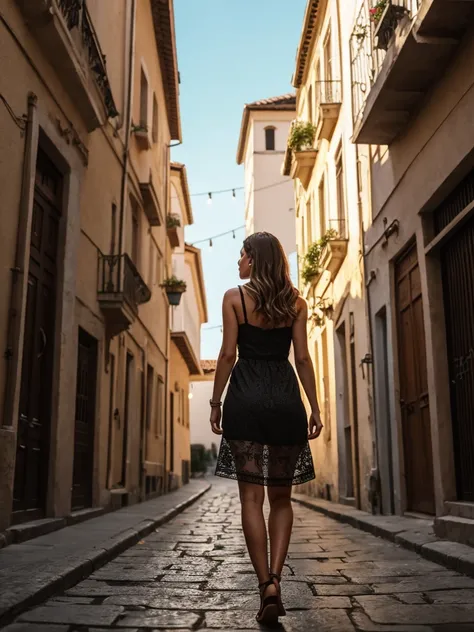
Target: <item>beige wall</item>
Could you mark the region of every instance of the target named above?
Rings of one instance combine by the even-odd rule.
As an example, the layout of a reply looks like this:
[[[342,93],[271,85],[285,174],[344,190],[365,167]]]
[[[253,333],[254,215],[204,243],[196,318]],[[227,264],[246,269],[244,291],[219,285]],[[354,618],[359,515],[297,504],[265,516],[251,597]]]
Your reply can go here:
[[[107,70],[114,100],[120,115],[89,133],[75,94],[68,94],[54,64],[56,60],[30,31],[16,3],[10,1],[1,12],[17,41],[0,22],[0,90],[18,117],[27,111],[27,95],[31,91],[38,97],[30,111],[28,150],[25,156],[25,137],[1,107],[2,145],[0,149],[0,183],[2,190],[0,233],[3,244],[0,260],[0,343],[5,350],[11,283],[10,271],[15,265],[15,249],[20,209],[24,215],[18,231],[25,244],[24,267],[28,268],[35,161],[38,143],[64,175],[64,190],[59,232],[59,244],[48,479],[44,516],[64,516],[70,512],[73,475],[78,341],[79,327],[97,340],[92,505],[108,505],[118,492],[128,494],[128,503],[165,488],[165,439],[167,432],[169,331],[167,298],[160,285],[171,264],[171,251],[164,226],[151,228],[144,212],[139,183],[153,180],[164,220],[169,205],[169,128],[163,81],[149,1],[137,3],[133,66],[132,121],[139,122],[140,68],[145,67],[149,82],[149,118],[151,126],[153,93],[158,102],[158,135],[149,150],[140,149],[132,133],[124,213],[124,249],[131,255],[132,217],[130,195],[136,200],[138,212],[138,252],[135,264],[153,296],[149,302],[141,306],[131,328],[113,337],[108,345],[106,317],[98,302],[98,253],[110,254],[113,234],[112,207],[116,205],[114,253],[119,251],[119,225],[131,17],[129,0],[117,0],[112,14],[97,0],[87,3],[101,47],[107,58]],[[8,390],[5,395],[7,368],[4,362],[0,366],[0,409],[9,411],[0,421],[0,529],[9,525],[15,467],[16,437],[26,294],[26,275],[20,274],[19,329]],[[128,430],[125,481],[121,475],[126,419]],[[127,354],[130,358],[128,406],[125,397]],[[32,165],[32,172],[27,177],[21,197],[24,162]],[[190,438],[182,439],[183,456]]]
[[[396,512],[402,512],[407,508],[402,423],[399,399],[400,371],[397,349],[396,303],[394,299],[394,262],[412,240],[416,239],[423,295],[423,313],[426,343],[426,357],[433,450],[435,503],[437,515],[445,512],[444,501],[456,499],[448,369],[440,257],[438,253],[424,254],[431,240],[432,220],[429,211],[433,210],[473,164],[472,114],[474,106],[474,90],[472,86],[472,65],[474,61],[474,40],[472,29],[465,37],[457,54],[441,79],[430,91],[418,115],[407,125],[405,133],[388,147],[371,147],[373,208],[371,222],[367,231],[366,244],[368,268],[377,274],[370,286],[373,326],[376,331],[380,324],[377,314],[387,311],[387,336],[375,348],[375,368],[383,366],[383,344],[388,348],[388,378],[390,385],[388,397],[384,399],[384,383],[378,385],[377,399],[386,402],[388,412],[379,409],[378,421],[383,438],[379,451],[388,459],[393,458],[393,483]],[[399,221],[399,232],[391,237],[385,246],[380,241],[386,222],[390,224],[393,220]],[[391,456],[389,438],[393,446]]]
[[[296,114],[292,111],[271,111],[251,111],[244,156],[245,176],[245,192],[246,208],[245,213],[246,235],[256,232],[265,231],[273,233],[281,242],[287,255],[294,253],[296,248],[294,200],[290,178],[281,175],[281,165],[290,123]],[[275,127],[275,151],[265,151],[265,129],[269,126]]]
[[[317,82],[316,69],[318,62],[324,69],[324,45],[329,29],[331,33],[330,55],[332,62],[332,79],[342,81],[342,103],[335,127],[331,136],[324,135],[316,140],[318,152],[307,190],[295,179],[296,211],[296,235],[301,272],[304,257],[309,246],[324,235],[326,230],[332,228],[341,229],[341,224],[334,222],[338,217],[338,199],[336,175],[336,160],[342,149],[343,179],[347,252],[334,279],[326,270],[317,284],[299,285],[303,295],[308,299],[310,315],[321,300],[333,306],[333,314],[327,313],[322,327],[309,321],[309,349],[315,365],[318,392],[322,413],[324,428],[321,438],[311,443],[317,474],[316,480],[304,487],[311,494],[360,505],[362,509],[369,509],[369,486],[371,470],[375,467],[372,420],[370,405],[370,375],[363,376],[360,361],[370,350],[365,313],[363,269],[360,257],[361,243],[356,148],[351,144],[352,126],[351,101],[351,73],[346,46],[340,47],[340,38],[345,42],[352,27],[350,20],[356,3],[351,1],[340,13],[341,23],[336,3],[321,4],[313,42],[302,85],[297,91],[297,119],[307,121],[312,110],[313,123],[317,123],[319,111],[316,107]],[[324,181],[326,223],[322,227],[319,188]],[[353,341],[353,372],[351,364],[351,340]],[[355,334],[351,339],[351,323]],[[361,173],[365,166],[361,162]]]

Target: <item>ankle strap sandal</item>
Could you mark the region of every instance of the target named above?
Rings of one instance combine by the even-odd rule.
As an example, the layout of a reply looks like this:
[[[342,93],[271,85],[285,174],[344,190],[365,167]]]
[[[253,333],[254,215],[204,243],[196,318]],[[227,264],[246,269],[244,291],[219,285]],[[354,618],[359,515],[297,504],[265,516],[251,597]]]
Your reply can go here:
[[[258,587],[259,587],[261,602],[260,609],[256,616],[257,623],[270,626],[275,625],[278,621],[279,612],[278,597],[277,595],[273,595],[265,597],[264,596],[266,589],[270,586],[274,586],[274,582],[273,578],[271,578],[265,582],[260,583]]]
[[[286,611],[283,604],[281,596],[281,575],[279,575],[271,571],[270,572],[270,577],[272,581],[276,579],[278,582],[278,588],[277,586],[278,594],[278,600],[279,616],[284,616],[286,615]]]

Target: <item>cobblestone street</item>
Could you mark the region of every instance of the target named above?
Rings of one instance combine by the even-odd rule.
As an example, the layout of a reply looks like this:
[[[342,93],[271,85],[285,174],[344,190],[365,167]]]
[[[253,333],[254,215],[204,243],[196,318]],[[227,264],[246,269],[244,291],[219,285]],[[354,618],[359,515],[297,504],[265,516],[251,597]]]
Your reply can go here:
[[[212,479],[213,487],[200,501],[70,590],[21,615],[16,622],[5,628],[5,632],[96,632],[109,629],[150,630],[249,630],[262,629],[255,621],[255,613],[258,608],[257,582],[247,555],[240,525],[240,507],[235,483]],[[474,630],[474,580],[422,559],[416,554],[295,504],[295,526],[282,584],[283,597],[288,613],[281,621],[280,629],[289,632],[310,632],[381,631],[419,632],[431,630],[450,632]]]

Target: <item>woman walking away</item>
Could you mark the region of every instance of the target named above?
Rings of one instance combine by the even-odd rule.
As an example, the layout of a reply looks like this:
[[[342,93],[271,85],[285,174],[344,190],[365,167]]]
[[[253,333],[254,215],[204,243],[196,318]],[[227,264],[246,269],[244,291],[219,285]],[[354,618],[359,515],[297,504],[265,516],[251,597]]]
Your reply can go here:
[[[244,242],[238,266],[241,279],[251,279],[247,285],[226,291],[223,301],[223,341],[216,368],[210,420],[213,433],[223,434],[215,475],[238,480],[242,514],[242,525],[250,557],[258,578],[261,602],[256,621],[272,626],[285,612],[281,599],[280,578],[290,541],[293,519],[291,500],[291,485],[304,483],[316,477],[308,440],[318,437],[322,429],[316,394],[314,372],[307,348],[307,306],[290,280],[288,261],[280,243],[272,234],[261,232],[249,236]],[[311,414],[308,422],[294,370],[288,359],[292,341],[294,346],[296,368],[311,407]],[[270,510],[268,525],[270,545],[270,567],[267,550],[267,530],[263,514],[264,486],[268,487]],[[223,422],[221,431],[221,397],[230,375],[230,382],[223,408]],[[235,364],[237,346],[240,360]]]

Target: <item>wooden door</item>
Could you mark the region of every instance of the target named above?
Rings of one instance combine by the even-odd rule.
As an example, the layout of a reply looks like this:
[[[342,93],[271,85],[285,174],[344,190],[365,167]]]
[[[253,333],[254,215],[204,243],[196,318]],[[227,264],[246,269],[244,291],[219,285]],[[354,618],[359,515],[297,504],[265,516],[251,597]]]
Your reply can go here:
[[[435,512],[432,448],[426,362],[425,338],[423,316],[422,293],[416,247],[414,244],[407,253],[396,263],[396,285],[397,297],[400,391],[407,504],[407,510],[431,514]]]
[[[59,227],[61,215],[62,176],[43,152],[39,149],[36,171],[28,275],[28,279],[20,396],[12,523],[41,518],[44,514],[48,475],[51,416],[52,382],[54,352],[57,260],[59,243]]]
[[[72,510],[78,510],[92,506],[92,494],[94,447],[95,414],[97,379],[97,340],[79,328],[77,369],[76,402],[74,447],[73,480],[71,506]]]
[[[442,251],[442,259],[443,283],[450,378],[452,419],[454,439],[454,450],[458,500],[474,502],[474,219],[471,219],[464,227],[451,238]]]

